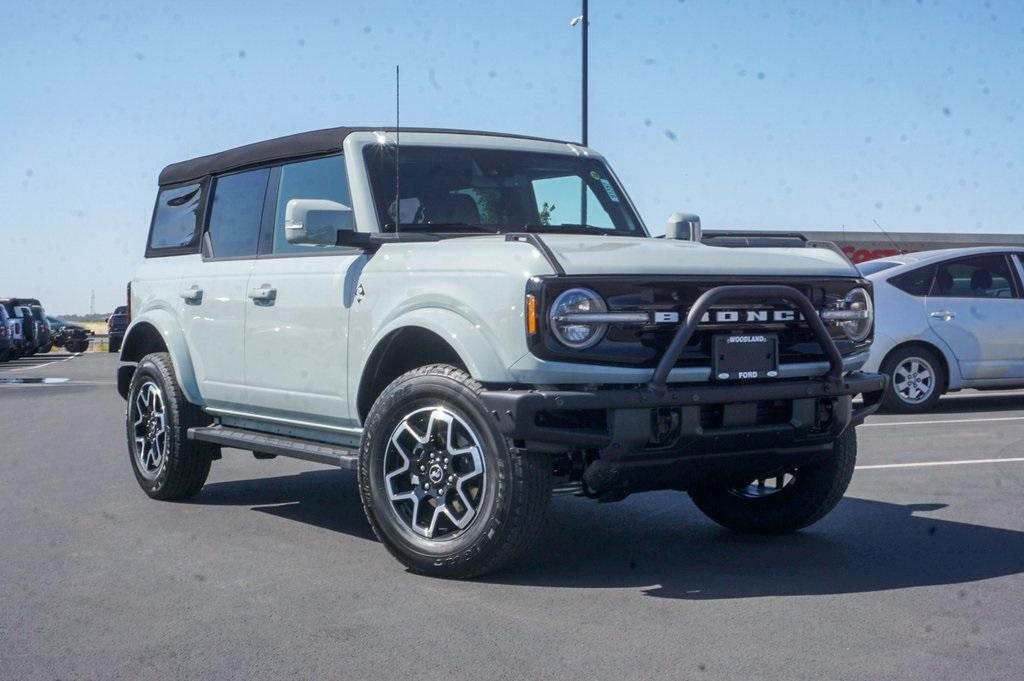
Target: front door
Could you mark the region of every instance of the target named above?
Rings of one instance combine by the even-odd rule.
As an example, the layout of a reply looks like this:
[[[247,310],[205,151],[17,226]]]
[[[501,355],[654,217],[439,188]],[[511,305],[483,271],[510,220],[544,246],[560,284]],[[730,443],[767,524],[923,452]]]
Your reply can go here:
[[[972,256],[948,261],[938,264],[932,288],[926,301],[929,325],[945,341],[957,359],[964,378],[970,380],[1024,378],[1024,350],[1021,343],[1024,314],[1024,300],[1021,296],[1021,288],[1007,255],[997,253]]]
[[[347,396],[348,319],[359,271],[366,258],[361,251],[337,247],[290,243],[285,239],[284,224],[286,205],[291,199],[325,199],[351,206],[343,156],[337,155],[282,165],[271,177],[271,194],[277,197],[268,201],[268,210],[274,209],[274,222],[266,221],[259,254],[249,279],[250,299],[246,319],[245,368],[249,398],[253,413],[298,424],[309,423],[346,427],[354,424]]]

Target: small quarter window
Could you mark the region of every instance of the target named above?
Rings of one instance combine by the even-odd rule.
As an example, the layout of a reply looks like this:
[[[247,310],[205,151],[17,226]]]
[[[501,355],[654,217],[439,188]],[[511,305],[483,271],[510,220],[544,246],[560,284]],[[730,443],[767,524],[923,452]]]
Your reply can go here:
[[[908,293],[913,296],[926,296],[932,287],[932,281],[935,277],[935,265],[929,265],[925,267],[919,267],[915,270],[911,270],[890,279],[889,283],[905,293]]]
[[[159,192],[153,222],[149,247],[153,250],[178,249],[195,246],[198,220],[201,207],[202,187],[197,183],[181,186],[163,189]]]
[[[218,258],[256,256],[263,207],[270,170],[264,168],[216,178],[207,229],[213,257]]]

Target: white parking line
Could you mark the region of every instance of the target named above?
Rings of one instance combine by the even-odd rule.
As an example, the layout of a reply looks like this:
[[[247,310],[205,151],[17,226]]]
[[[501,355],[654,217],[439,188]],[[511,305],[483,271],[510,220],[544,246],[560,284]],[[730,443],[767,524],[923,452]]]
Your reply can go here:
[[[860,465],[855,467],[856,470],[885,469],[902,468],[925,467],[953,465],[982,464],[1020,462],[1024,462],[1024,457],[1011,457],[1007,458],[999,458],[968,460],[940,461],[905,463],[886,464],[870,465]]]
[[[872,427],[912,426],[919,425],[952,424],[964,423],[987,422],[1010,421],[1017,421],[1024,420],[1024,416],[1015,416],[1013,417],[999,417],[968,419],[923,420],[919,421],[883,422],[874,422],[861,424],[859,428]]]
[[[968,398],[1007,397],[1011,396],[1024,397],[1024,391],[1018,390],[1005,390],[999,391],[995,390],[985,391],[955,392],[946,394],[942,396],[941,400]]]
[[[59,363],[65,362],[80,356],[81,353],[76,353],[66,358],[43,363],[41,364],[33,364],[7,369],[8,372],[11,372],[37,369]]]

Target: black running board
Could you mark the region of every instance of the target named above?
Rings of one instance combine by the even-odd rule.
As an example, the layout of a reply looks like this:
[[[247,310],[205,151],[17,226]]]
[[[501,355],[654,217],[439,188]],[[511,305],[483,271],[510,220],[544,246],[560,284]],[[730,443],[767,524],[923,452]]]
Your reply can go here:
[[[322,443],[241,429],[222,426],[189,427],[188,434],[189,439],[213,443],[218,445],[261,453],[290,457],[352,470],[356,469],[358,464],[358,454],[355,450]]]

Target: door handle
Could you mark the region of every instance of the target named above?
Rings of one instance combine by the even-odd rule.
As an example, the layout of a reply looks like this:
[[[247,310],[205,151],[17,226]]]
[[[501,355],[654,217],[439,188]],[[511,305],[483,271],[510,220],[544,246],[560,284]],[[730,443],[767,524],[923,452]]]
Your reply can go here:
[[[950,311],[946,310],[941,310],[939,311],[931,312],[928,316],[935,318],[940,319],[944,321],[949,321],[955,318],[955,314]]]
[[[202,299],[203,291],[199,286],[194,285],[181,291],[179,295],[186,303],[197,304],[201,303]]]
[[[254,300],[254,302],[259,303],[272,304],[276,299],[277,290],[268,285],[264,285],[260,287],[249,291],[248,297]]]

